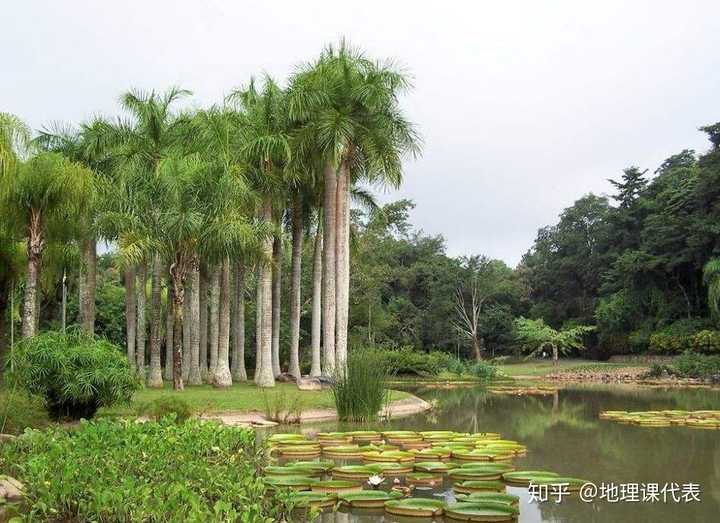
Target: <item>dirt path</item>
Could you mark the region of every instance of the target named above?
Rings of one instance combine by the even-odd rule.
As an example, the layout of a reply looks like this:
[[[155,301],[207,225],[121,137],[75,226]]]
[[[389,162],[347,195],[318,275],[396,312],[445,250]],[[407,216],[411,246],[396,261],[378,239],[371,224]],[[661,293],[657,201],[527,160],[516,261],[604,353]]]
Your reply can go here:
[[[229,412],[215,412],[202,416],[205,419],[218,420],[227,425],[253,427],[274,426],[278,423],[266,419],[263,413],[259,411],[241,412],[227,411]],[[381,416],[392,418],[407,416],[426,411],[432,408],[431,404],[417,397],[413,396],[403,399],[392,401],[387,408],[382,412]],[[299,423],[307,423],[333,420],[338,418],[335,409],[310,409],[302,412]]]

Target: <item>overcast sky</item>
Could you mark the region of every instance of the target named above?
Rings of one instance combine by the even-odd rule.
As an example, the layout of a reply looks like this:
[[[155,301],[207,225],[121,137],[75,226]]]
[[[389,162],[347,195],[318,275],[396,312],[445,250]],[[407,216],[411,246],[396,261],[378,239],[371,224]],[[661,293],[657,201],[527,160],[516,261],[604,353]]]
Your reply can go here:
[[[174,84],[193,90],[198,106],[218,102],[227,91],[263,71],[284,80],[297,63],[314,58],[325,44],[344,36],[374,57],[396,59],[413,74],[415,88],[402,103],[424,137],[424,157],[407,163],[403,188],[381,197],[386,200],[408,197],[417,203],[411,221],[428,233],[446,236],[449,254],[487,254],[515,265],[532,242],[539,227],[556,221],[559,212],[587,192],[609,192],[607,180],[633,164],[652,170],[666,157],[685,148],[707,149],[707,142],[697,127],[720,120],[720,1],[643,1],[401,1],[397,0],[325,1],[134,1],[12,0],[4,3],[0,45],[3,55],[0,77],[0,110],[15,113],[36,128],[55,120],[78,122],[96,113],[115,115],[119,93],[131,87],[163,89]]]

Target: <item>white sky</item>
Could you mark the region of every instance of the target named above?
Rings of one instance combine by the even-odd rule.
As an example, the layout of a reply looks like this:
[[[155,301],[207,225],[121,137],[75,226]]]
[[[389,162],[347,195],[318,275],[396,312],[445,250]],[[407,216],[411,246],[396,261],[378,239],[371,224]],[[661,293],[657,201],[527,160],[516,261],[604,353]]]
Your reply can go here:
[[[428,233],[446,235],[450,255],[484,253],[514,265],[531,244],[539,227],[555,222],[559,212],[587,192],[609,192],[607,180],[632,163],[653,170],[664,158],[685,148],[707,149],[707,143],[697,127],[720,120],[720,3],[716,0],[493,1],[437,2],[391,0],[333,1],[92,1],[10,0],[2,6],[0,110],[15,113],[36,128],[55,120],[78,122],[96,113],[116,114],[118,95],[130,87],[163,89],[173,84],[194,90],[197,105],[220,101],[225,92],[263,71],[283,80],[297,63],[314,58],[325,44],[344,36],[375,58],[395,58],[413,73],[415,88],[404,102],[409,116],[419,127],[426,142],[422,159],[406,164],[406,180],[401,190],[383,196],[384,200],[410,197],[418,204],[411,220]]]

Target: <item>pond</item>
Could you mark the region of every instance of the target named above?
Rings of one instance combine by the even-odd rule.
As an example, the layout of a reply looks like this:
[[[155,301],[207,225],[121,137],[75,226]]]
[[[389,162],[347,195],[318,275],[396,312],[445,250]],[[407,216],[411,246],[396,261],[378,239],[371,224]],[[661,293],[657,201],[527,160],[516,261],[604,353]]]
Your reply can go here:
[[[521,496],[519,523],[544,522],[699,522],[720,521],[720,430],[707,430],[685,427],[643,427],[598,419],[598,413],[607,410],[657,410],[668,409],[699,410],[720,408],[720,391],[708,389],[661,389],[632,386],[575,385],[546,396],[513,396],[493,394],[481,387],[448,389],[410,389],[425,400],[436,402],[436,408],[429,412],[369,427],[387,430],[453,430],[459,432],[499,432],[504,438],[517,440],[528,447],[527,455],[512,461],[519,470],[550,470],[565,476],[582,478],[597,484],[642,484],[657,484],[660,491],[667,484],[699,484],[701,502],[674,502],[671,490],[667,492],[668,501],[645,502],[580,501],[578,494],[565,498],[560,502],[531,503],[527,488],[508,487],[507,492]],[[322,522],[419,521],[413,518],[400,518],[377,512],[325,513]],[[432,490],[416,491],[413,496],[452,500],[451,484],[447,483]],[[334,422],[302,426],[301,430],[357,430],[357,426]],[[626,497],[632,499],[631,492],[625,492]]]

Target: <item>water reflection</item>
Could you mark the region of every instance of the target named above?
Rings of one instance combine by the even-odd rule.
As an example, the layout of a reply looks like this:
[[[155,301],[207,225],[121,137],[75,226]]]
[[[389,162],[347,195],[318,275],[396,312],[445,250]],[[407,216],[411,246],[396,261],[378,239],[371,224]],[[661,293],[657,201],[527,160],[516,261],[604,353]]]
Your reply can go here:
[[[685,427],[652,428],[621,424],[597,419],[599,412],[605,410],[720,409],[720,395],[717,390],[699,389],[660,390],[617,385],[613,386],[571,386],[549,396],[509,396],[492,394],[481,388],[442,390],[419,390],[413,391],[424,399],[437,401],[437,408],[432,412],[389,422],[391,429],[432,430],[448,429],[460,432],[498,431],[506,438],[518,440],[529,448],[527,456],[513,461],[518,468],[551,470],[566,476],[579,477],[598,483],[698,483],[702,490],[702,503],[679,504],[675,503],[584,503],[574,496],[560,503],[530,504],[527,489],[510,487],[507,492],[521,496],[519,523],[542,522],[699,522],[720,521],[720,431],[702,430]],[[374,521],[420,523],[419,518],[401,518],[376,511],[327,513],[322,516],[322,522],[351,523]],[[333,430],[349,430],[350,426],[337,423],[325,423],[317,425],[302,425],[302,431]],[[415,494],[453,498],[449,482],[433,490]],[[388,425],[373,425],[368,428],[387,429]]]

